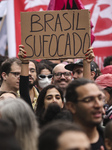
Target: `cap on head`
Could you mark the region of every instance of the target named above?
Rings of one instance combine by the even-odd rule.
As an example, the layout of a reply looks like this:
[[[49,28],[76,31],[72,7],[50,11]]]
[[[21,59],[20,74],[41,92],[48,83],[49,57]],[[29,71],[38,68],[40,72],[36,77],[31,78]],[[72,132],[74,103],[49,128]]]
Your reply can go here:
[[[112,87],[112,74],[104,74],[102,75],[101,75],[98,77],[97,78],[95,81],[97,84],[98,85],[103,89],[107,87]]]
[[[99,68],[97,64],[93,61],[90,63],[91,69],[91,71],[95,71],[93,72],[97,73],[97,71]]]
[[[73,64],[68,64],[64,67],[68,70],[73,71],[73,68],[74,70],[75,66],[79,66],[83,67],[83,60],[79,60],[77,61]],[[90,64],[91,66],[91,71],[94,71],[96,74],[98,66],[93,60]]]
[[[112,74],[112,65],[107,65],[109,66],[103,67],[105,68],[101,70],[102,74],[109,74],[107,73]]]
[[[83,67],[83,60],[79,60],[77,61],[73,64],[67,64],[65,67],[65,69],[72,71],[73,71],[73,70],[75,66],[79,66]]]

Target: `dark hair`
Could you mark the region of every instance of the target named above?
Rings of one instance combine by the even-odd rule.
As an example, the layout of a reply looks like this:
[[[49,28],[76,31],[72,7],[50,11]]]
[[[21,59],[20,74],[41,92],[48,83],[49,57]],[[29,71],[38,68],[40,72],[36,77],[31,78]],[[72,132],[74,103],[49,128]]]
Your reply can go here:
[[[68,86],[66,90],[66,96],[65,94],[66,101],[77,102],[78,98],[78,93],[76,92],[76,88],[82,85],[84,85],[90,83],[94,83],[95,85],[94,81],[83,78],[79,78],[81,79],[76,79],[71,82]]]
[[[74,123],[74,124],[67,121],[57,121],[52,123],[48,125],[47,125],[43,128],[39,137],[39,150],[57,150],[59,146],[58,139],[59,136],[63,133],[67,131],[70,131],[83,132],[81,128]]]
[[[112,61],[112,56],[109,56],[105,58],[104,61],[104,65],[103,66],[105,67],[109,65],[110,65],[110,61]]]
[[[2,63],[7,59],[9,58],[6,56],[2,56],[0,53],[0,67]]]
[[[0,120],[0,149],[3,150],[8,150],[6,149],[11,150],[21,150],[19,145],[15,137],[15,130],[16,130],[14,126],[12,124],[5,120],[5,121],[1,119]]]
[[[53,88],[57,89],[61,96],[62,102],[63,100],[63,92],[58,88],[54,85],[48,85],[47,87],[43,88],[39,95],[38,100],[37,98],[37,103],[36,114],[40,119],[41,117],[42,116],[45,109],[44,108],[44,102],[45,96],[48,90]]]
[[[1,81],[3,81],[2,74],[2,72],[6,72],[4,73],[9,74],[11,70],[11,67],[14,62],[18,64],[17,65],[21,66],[21,62],[18,58],[14,57],[15,58],[9,58],[4,61],[1,65],[0,69],[0,73]]]
[[[91,67],[91,72],[94,71],[95,73],[94,80],[99,76],[101,75],[101,72],[98,65],[95,61],[93,61],[90,63]]]
[[[56,63],[52,63],[50,60],[44,59],[39,62],[42,63],[49,65],[52,69],[57,65]]]
[[[37,74],[40,74],[43,69],[48,69],[52,74],[52,68],[47,64],[43,63],[39,63],[38,65]]]
[[[51,122],[52,122],[56,120],[67,121],[73,122],[73,120],[72,113],[68,110],[64,108],[60,108],[60,106],[56,103],[50,103],[48,106],[47,110],[45,112],[41,122],[40,127],[42,127]]]
[[[111,98],[112,96],[112,87],[107,87],[103,90],[106,90],[109,94]]]
[[[104,133],[105,138],[107,138],[111,140],[112,142],[112,120],[108,122],[105,128]]]

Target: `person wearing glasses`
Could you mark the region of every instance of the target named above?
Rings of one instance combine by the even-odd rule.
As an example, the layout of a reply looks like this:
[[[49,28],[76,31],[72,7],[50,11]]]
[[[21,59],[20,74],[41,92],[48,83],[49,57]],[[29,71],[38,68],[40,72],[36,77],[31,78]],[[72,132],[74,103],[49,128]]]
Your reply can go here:
[[[52,78],[52,68],[48,65],[44,63],[38,63],[37,68],[38,68],[37,71],[37,75],[38,73],[37,78],[37,86],[40,92],[44,87],[45,87],[50,84],[51,84]]]
[[[71,71],[70,71],[66,69],[65,68],[65,64],[61,63],[57,65],[56,65],[53,70],[53,74],[52,83],[62,90],[64,95],[65,95],[66,89],[66,88],[68,85],[72,80],[72,76]]]
[[[19,57],[22,62],[21,72],[20,79],[20,94],[21,96],[31,107],[33,109],[31,100],[29,90],[29,81],[28,83],[29,77],[29,60],[27,60],[25,59],[26,55],[26,52],[23,46],[24,45],[20,45],[19,47],[19,51],[18,55]],[[53,84],[53,88],[52,86],[51,90],[49,89],[47,93],[47,89],[44,95],[43,91],[42,93],[43,89],[39,95],[38,99],[36,101],[37,107],[38,107],[40,108],[37,108],[36,111],[37,113],[37,109],[39,110],[39,109],[46,110],[49,104],[53,102],[56,102],[62,109],[63,105],[63,103],[60,92]],[[49,75],[48,75],[46,71],[48,71],[47,68],[46,70],[44,65],[44,67],[40,72],[39,76],[37,77],[39,77],[41,81],[43,77],[47,78],[51,78],[51,74],[49,70]],[[41,107],[41,109],[40,106],[37,105],[40,103]],[[46,72],[46,76],[43,75],[45,75],[45,71]],[[48,96],[45,95],[48,94]],[[23,85],[24,82],[24,87]],[[45,102],[43,101],[46,100]],[[41,65],[42,67],[42,64]],[[49,93],[50,92],[50,95]]]
[[[66,97],[65,95],[66,101],[66,108],[69,109],[73,116],[73,118],[74,122],[80,125],[86,133],[90,140],[92,150],[103,150],[105,149],[104,144],[103,130],[102,129],[100,125],[100,124],[102,121],[103,109],[104,111],[103,107],[105,103],[105,98],[104,94],[94,82],[94,81],[82,78],[80,78],[71,82],[67,88],[66,93]]]
[[[19,89],[19,83],[21,68],[21,61],[19,59],[15,58],[9,58],[5,60],[1,65],[0,72],[1,80],[1,84],[0,91],[4,91],[8,92],[11,91],[15,93],[17,93],[17,92]]]
[[[43,88],[39,94],[39,96],[36,103],[37,105],[35,113],[36,113],[37,118],[39,122],[40,127],[42,127],[48,123],[55,119],[72,120],[72,117],[70,112],[67,111],[69,110],[64,110],[63,93],[57,86],[51,84]],[[18,55],[20,59],[22,62],[21,72],[20,79],[20,94],[23,99],[29,104],[32,109],[33,109],[31,101],[29,94],[28,83],[28,75],[29,67],[28,60],[26,60],[25,61],[24,56],[26,56],[26,52],[23,47],[22,44],[19,49],[19,51]],[[42,78],[43,74],[42,76],[43,71],[42,73],[41,71],[41,76],[38,76]],[[23,87],[23,82],[24,84],[24,90]],[[46,76],[48,76],[47,74]],[[24,77],[24,81],[23,79]]]

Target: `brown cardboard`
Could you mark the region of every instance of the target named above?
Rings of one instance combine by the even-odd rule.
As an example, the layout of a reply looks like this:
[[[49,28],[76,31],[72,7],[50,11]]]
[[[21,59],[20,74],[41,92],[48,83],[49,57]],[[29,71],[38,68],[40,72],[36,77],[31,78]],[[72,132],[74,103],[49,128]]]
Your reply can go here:
[[[68,58],[83,58],[85,53],[90,46],[90,14],[88,10],[63,10],[59,11],[51,11],[31,12],[22,12],[21,15],[21,35],[22,43],[25,47],[25,49],[27,52],[28,59],[47,59]]]

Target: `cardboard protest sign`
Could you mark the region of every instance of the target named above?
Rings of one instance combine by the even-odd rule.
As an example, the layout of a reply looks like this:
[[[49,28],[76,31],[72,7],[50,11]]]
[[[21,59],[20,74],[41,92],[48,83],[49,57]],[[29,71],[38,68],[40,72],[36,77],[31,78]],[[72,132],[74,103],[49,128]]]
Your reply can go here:
[[[27,12],[21,13],[21,33],[22,43],[25,47],[25,49],[27,52],[28,59],[48,59],[67,58],[75,58],[75,57],[79,58],[83,58],[85,53],[90,46],[91,41],[90,40],[90,14],[88,10],[62,10],[60,11],[53,11],[33,12]]]

